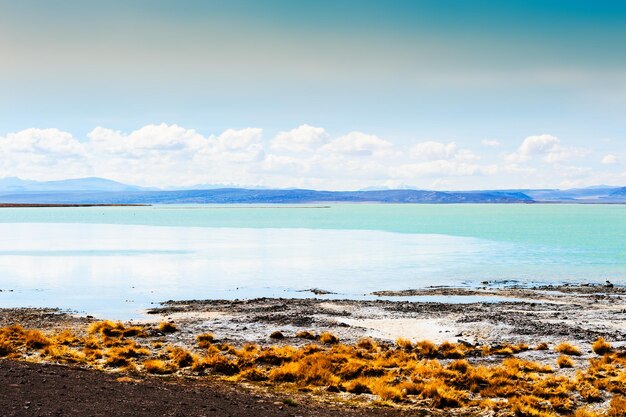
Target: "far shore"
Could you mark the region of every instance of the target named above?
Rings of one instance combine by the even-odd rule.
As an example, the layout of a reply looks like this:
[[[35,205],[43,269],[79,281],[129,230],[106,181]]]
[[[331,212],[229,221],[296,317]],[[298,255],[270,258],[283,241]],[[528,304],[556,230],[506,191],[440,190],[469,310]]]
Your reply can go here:
[[[119,207],[152,206],[149,204],[45,204],[23,203],[0,203],[0,208],[53,208],[76,207]]]

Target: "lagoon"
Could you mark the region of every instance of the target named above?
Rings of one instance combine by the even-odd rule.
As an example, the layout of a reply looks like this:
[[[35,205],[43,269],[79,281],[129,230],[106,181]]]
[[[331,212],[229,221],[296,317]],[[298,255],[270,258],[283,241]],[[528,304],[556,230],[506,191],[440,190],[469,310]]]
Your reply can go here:
[[[68,308],[83,313],[122,319],[140,316],[142,310],[168,299],[248,298],[259,297],[310,297],[307,289],[318,288],[335,293],[326,298],[376,298],[368,294],[377,290],[398,290],[436,285],[457,286],[477,286],[483,281],[517,281],[521,283],[602,282],[607,279],[618,284],[626,284],[626,205],[417,205],[339,204],[326,206],[180,206],[0,209],[0,305],[4,307],[37,306]]]

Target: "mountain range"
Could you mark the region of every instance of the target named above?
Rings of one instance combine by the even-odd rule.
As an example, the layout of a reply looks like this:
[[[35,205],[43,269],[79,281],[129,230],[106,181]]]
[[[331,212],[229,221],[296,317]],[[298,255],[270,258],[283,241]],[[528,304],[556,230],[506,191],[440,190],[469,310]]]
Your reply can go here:
[[[569,190],[541,189],[480,190],[474,191],[438,191],[407,189],[369,189],[357,191],[326,191],[299,189],[238,188],[216,185],[205,185],[166,190],[136,186],[96,177],[41,182],[9,177],[0,180],[0,203],[73,204],[198,204],[271,203],[284,204],[336,202],[407,203],[604,203],[626,203],[626,187],[596,186]]]

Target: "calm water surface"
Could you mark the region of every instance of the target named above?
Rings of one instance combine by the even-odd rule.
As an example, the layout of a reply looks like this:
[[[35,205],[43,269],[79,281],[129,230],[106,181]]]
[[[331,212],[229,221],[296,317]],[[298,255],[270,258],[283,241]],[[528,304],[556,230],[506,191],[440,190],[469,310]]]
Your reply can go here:
[[[262,296],[309,297],[308,288],[320,288],[338,293],[330,297],[368,298],[367,294],[374,290],[415,288],[433,285],[474,285],[484,280],[517,280],[527,282],[602,282],[606,279],[626,285],[626,205],[356,205],[344,204],[322,208],[273,206],[173,206],[96,208],[0,209],[0,306],[56,306],[114,318],[130,318],[151,304],[170,299],[238,298]]]

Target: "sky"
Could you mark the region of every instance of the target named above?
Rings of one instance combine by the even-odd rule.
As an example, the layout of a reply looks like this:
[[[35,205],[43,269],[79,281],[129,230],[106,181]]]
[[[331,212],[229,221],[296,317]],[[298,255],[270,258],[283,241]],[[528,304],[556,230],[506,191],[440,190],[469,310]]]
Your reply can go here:
[[[565,188],[604,184],[626,186],[626,2],[595,0],[454,1],[450,0],[223,0],[110,0],[105,2],[89,0],[0,0],[0,176],[42,180],[96,176],[139,185],[162,187],[208,184],[348,190],[372,187],[444,189]]]

